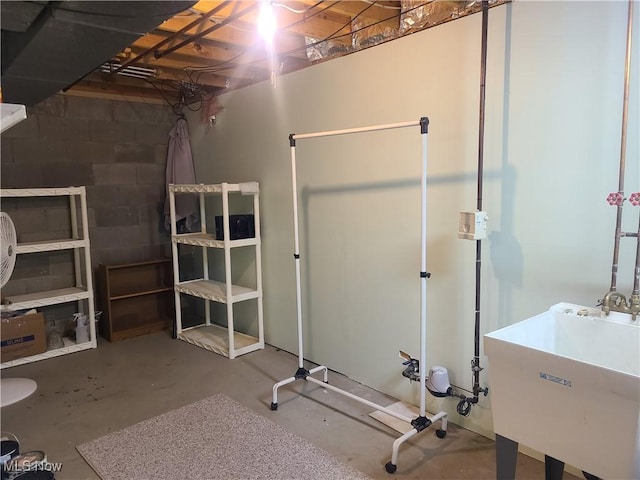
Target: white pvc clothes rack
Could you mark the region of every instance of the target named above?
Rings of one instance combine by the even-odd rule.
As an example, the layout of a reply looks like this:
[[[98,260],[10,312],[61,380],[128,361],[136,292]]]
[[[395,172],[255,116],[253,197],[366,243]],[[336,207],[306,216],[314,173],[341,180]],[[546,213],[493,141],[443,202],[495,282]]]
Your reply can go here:
[[[427,224],[426,220],[427,212],[427,139],[429,120],[426,116],[416,121],[304,134],[293,134],[289,136],[291,156],[294,230],[294,252],[296,279],[298,349],[299,364],[298,369],[293,376],[274,384],[271,410],[277,410],[278,406],[277,394],[280,387],[301,379],[320,385],[324,388],[346,396],[401,420],[411,425],[413,429],[396,439],[393,444],[391,461],[384,465],[388,473],[393,473],[397,470],[398,450],[403,443],[439,420],[441,421],[441,428],[436,431],[438,438],[445,438],[447,426],[447,412],[440,412],[430,417],[426,415],[425,397],[426,393],[425,385],[426,381],[426,282],[430,275],[426,269],[427,255]],[[321,365],[308,370],[304,367],[302,314],[300,265],[296,162],[296,140],[410,127],[419,126],[422,139],[421,217],[421,260],[420,273],[421,295],[420,324],[420,385],[420,415],[414,419],[328,384],[328,368]],[[324,372],[323,382],[311,376],[320,371]]]

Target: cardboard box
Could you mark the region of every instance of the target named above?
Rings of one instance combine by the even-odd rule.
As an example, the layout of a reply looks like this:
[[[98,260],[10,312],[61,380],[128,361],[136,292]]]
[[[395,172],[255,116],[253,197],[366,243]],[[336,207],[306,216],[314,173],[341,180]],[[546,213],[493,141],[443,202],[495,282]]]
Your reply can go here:
[[[0,360],[4,362],[45,352],[47,346],[44,315],[41,313],[35,313],[9,318],[2,318],[0,328]]]

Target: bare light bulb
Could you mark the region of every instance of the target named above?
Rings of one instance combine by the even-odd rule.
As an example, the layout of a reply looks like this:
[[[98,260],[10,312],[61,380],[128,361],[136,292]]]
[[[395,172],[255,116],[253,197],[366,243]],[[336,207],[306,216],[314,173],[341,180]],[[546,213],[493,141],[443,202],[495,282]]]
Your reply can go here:
[[[258,20],[258,31],[260,35],[266,42],[271,43],[275,34],[276,26],[276,20],[273,8],[272,2],[266,1],[262,3]]]

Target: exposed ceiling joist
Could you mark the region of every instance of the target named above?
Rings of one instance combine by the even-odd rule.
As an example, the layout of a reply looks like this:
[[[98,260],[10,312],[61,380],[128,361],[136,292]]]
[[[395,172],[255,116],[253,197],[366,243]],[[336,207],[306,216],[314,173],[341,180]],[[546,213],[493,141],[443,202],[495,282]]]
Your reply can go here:
[[[68,93],[87,95],[94,89],[96,95],[141,96],[147,101],[151,95],[168,102],[179,101],[196,91],[207,97],[262,81],[388,41],[404,35],[473,13],[480,9],[480,0],[408,0],[396,1],[344,0],[240,1],[221,0],[183,1],[94,1],[70,0],[63,2],[42,1],[2,1],[2,86],[25,86],[25,90],[33,89],[26,80],[33,76],[31,85],[49,82],[50,95],[60,89]],[[272,43],[265,42],[258,33],[260,10],[263,5],[271,6],[277,20],[277,29]],[[46,38],[35,34],[47,15],[56,21],[67,20],[74,26],[50,30]],[[26,43],[31,49],[6,40],[34,37],[36,42]],[[84,32],[81,40],[78,31],[93,22],[96,34]],[[11,65],[23,49],[32,57],[26,62],[22,59]],[[20,65],[30,68],[28,74],[16,75],[13,71]],[[489,0],[491,7],[509,0]],[[62,76],[60,64],[72,68]],[[163,17],[162,12],[173,12]]]

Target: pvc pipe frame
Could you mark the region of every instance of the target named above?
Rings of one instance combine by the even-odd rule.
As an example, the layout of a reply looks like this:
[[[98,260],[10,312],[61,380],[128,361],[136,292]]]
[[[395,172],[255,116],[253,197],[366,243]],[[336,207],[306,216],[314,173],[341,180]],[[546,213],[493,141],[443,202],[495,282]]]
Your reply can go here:
[[[294,228],[294,252],[296,279],[297,320],[298,342],[298,372],[293,376],[276,383],[273,387],[272,409],[277,409],[277,394],[280,387],[294,382],[299,379],[304,379],[376,409],[410,424],[412,419],[368,400],[328,384],[328,370],[326,366],[318,366],[308,371],[304,370],[303,336],[300,265],[296,159],[295,140],[393,129],[417,126],[421,126],[422,148],[421,209],[421,264],[420,277],[421,283],[420,336],[421,340],[420,355],[420,383],[422,387],[420,391],[420,417],[426,418],[426,391],[425,387],[426,380],[426,281],[429,276],[426,270],[427,252],[427,224],[426,220],[427,208],[427,142],[428,118],[424,117],[417,121],[388,124],[356,128],[290,135],[293,206]],[[407,433],[395,440],[393,446],[391,463],[396,465],[400,445],[424,429],[414,428]],[[442,425],[442,430],[446,432],[447,424],[447,412],[439,412],[430,419],[430,425],[441,419]],[[320,381],[310,375],[324,371],[324,380]]]

